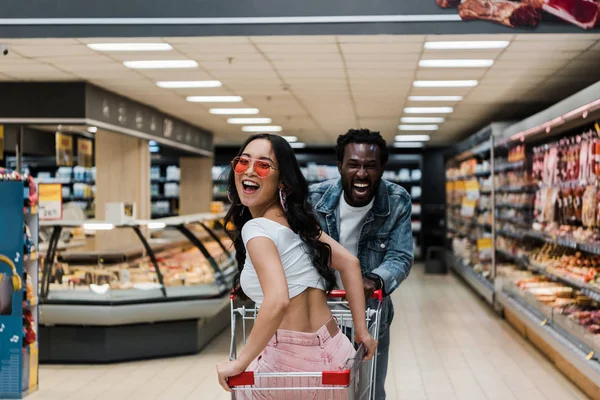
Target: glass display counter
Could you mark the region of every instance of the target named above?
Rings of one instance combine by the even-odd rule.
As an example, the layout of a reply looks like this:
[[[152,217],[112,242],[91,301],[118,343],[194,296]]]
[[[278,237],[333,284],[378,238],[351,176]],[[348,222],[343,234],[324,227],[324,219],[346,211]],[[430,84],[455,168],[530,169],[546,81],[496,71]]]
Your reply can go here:
[[[212,214],[193,215],[145,221],[130,221],[120,224],[101,221],[69,222],[70,221],[41,222],[42,237],[46,239],[41,265],[40,292],[40,322],[49,346],[42,346],[41,361],[113,361],[190,353],[197,351],[217,333],[227,326],[229,318],[229,296],[237,270],[232,243],[223,230],[222,215]],[[83,330],[89,335],[83,343],[77,337]],[[95,347],[97,352],[84,347],[84,342]],[[143,331],[151,329],[151,334]]]

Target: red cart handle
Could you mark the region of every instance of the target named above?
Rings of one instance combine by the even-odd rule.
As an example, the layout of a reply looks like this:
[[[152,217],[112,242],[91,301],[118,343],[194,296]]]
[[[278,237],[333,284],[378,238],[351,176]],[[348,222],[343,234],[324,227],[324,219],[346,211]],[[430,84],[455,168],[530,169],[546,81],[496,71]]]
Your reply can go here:
[[[346,296],[346,291],[344,290],[332,290],[332,291],[328,293],[328,297],[333,298],[345,298]],[[376,299],[381,302],[382,302],[383,298],[383,291],[381,290],[378,290],[374,291],[371,297],[371,298]]]
[[[351,370],[347,369],[340,371],[323,371],[321,381],[322,385],[339,386],[344,386],[346,387],[350,385]],[[255,386],[255,377],[253,371],[246,371],[238,375],[227,378],[227,385],[232,388],[242,386]]]

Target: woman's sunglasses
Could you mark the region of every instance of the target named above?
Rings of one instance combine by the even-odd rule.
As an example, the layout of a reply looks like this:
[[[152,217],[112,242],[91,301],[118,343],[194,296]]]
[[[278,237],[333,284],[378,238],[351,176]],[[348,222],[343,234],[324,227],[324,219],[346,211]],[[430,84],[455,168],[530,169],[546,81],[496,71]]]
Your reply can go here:
[[[272,168],[274,170],[278,169],[271,165],[269,161],[253,159],[248,157],[235,157],[232,162],[232,168],[236,174],[242,174],[246,172],[251,166],[256,174],[260,178],[266,178],[270,172]]]

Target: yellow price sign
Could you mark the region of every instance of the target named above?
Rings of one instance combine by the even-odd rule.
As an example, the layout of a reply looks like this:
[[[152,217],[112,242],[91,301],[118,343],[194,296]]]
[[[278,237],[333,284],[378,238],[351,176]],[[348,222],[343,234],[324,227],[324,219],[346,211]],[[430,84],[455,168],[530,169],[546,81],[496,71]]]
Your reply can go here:
[[[56,162],[58,166],[72,166],[74,157],[73,150],[73,138],[72,136],[60,133],[56,133],[55,139],[56,145]]]
[[[57,220],[62,219],[62,184],[39,184],[38,188],[39,200],[39,216],[40,220]]]
[[[477,239],[477,245],[478,251],[487,250],[492,248],[492,239],[490,238],[481,238]]]
[[[466,191],[471,192],[477,191],[478,192],[480,188],[478,180],[474,179],[467,181],[465,185],[466,187]]]
[[[4,154],[4,126],[2,125],[0,125],[0,160],[3,160]]]
[[[461,207],[461,216],[466,217],[470,217],[474,216],[476,204],[476,200],[470,200],[465,198],[462,202]]]

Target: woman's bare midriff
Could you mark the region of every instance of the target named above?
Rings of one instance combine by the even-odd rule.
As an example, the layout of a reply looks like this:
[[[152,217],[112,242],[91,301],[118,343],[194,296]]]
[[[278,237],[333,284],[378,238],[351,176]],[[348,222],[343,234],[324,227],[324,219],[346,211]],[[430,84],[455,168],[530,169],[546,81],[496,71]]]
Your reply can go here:
[[[308,288],[299,295],[290,300],[290,303],[279,329],[310,333],[315,332],[331,319],[332,315],[331,311],[327,303],[327,296],[323,290],[312,288]]]

